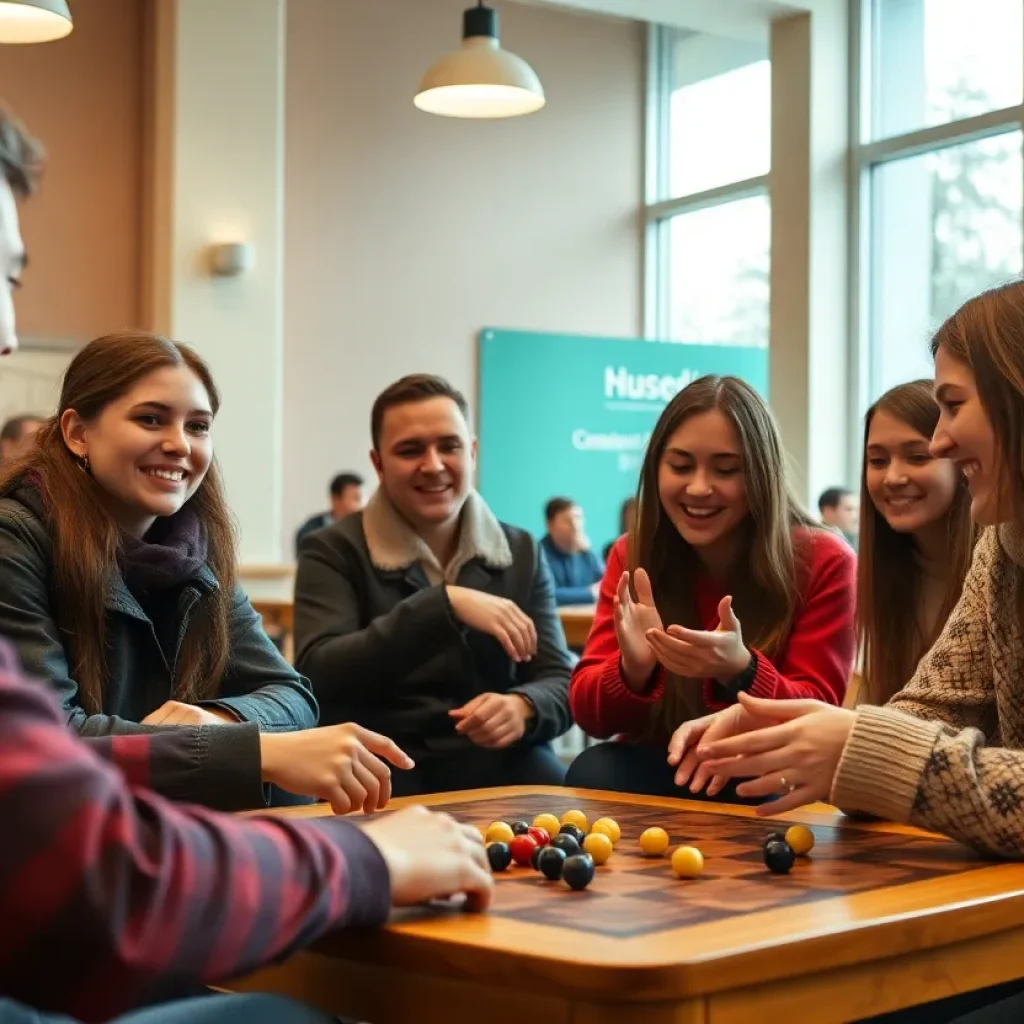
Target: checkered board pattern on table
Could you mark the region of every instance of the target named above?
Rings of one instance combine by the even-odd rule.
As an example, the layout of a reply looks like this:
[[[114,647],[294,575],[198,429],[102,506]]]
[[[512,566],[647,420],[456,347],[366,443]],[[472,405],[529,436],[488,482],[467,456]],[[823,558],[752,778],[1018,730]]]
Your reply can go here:
[[[433,806],[462,821],[485,827],[493,821],[533,820],[540,813],[562,814],[573,807],[583,811],[591,822],[602,816],[616,819],[623,833],[609,862],[599,868],[589,888],[575,893],[562,884],[549,882],[531,868],[514,866],[496,876],[498,884],[491,915],[617,938],[632,938],[728,918],[935,878],[978,868],[985,862],[964,847],[949,841],[846,827],[811,825],[816,844],[809,857],[798,858],[789,875],[772,875],[764,865],[762,849],[766,835],[793,823],[777,819],[757,819],[717,813],[712,802],[704,812],[576,798],[572,805],[547,793]],[[681,880],[672,873],[668,857],[677,845],[695,846],[703,853],[705,868],[699,879]],[[639,834],[652,825],[667,830],[672,842],[665,857],[645,858],[638,845]]]

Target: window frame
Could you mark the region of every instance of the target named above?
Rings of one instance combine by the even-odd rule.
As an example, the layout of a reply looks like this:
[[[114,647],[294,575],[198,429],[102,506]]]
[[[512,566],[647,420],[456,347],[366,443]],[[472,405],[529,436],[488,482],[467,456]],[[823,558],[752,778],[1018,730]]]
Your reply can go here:
[[[850,356],[848,369],[850,393],[848,436],[850,464],[860,477],[863,418],[873,396],[871,263],[871,189],[874,170],[885,164],[1016,131],[1024,132],[1024,99],[1018,104],[873,141],[869,136],[873,80],[873,8],[876,0],[855,0],[850,5],[850,102],[848,175],[849,179],[849,264],[850,284],[849,319]]]
[[[762,195],[770,202],[769,173],[668,199],[670,176],[671,131],[670,124],[671,82],[674,76],[673,43],[678,30],[668,26],[650,24],[647,33],[646,89],[647,107],[645,122],[644,291],[643,336],[649,339],[677,340],[671,334],[671,260],[670,221],[681,215]]]

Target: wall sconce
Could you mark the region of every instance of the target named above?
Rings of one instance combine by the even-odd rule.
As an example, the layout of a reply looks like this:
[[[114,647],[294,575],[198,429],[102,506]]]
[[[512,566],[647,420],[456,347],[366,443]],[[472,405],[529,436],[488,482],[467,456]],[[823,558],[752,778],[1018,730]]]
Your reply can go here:
[[[212,275],[220,277],[237,277],[249,271],[253,267],[255,254],[253,246],[247,243],[233,242],[211,244],[208,249],[209,268]]]

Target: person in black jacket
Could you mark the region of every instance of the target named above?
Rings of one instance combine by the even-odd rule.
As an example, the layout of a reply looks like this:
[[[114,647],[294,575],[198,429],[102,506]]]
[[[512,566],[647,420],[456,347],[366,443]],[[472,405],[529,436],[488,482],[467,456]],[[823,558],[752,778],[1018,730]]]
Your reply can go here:
[[[192,758],[156,758],[150,784],[164,795],[233,810],[292,800],[281,792],[329,799],[338,811],[383,806],[390,792],[389,770],[380,757],[406,769],[412,762],[385,739],[351,725],[317,730],[318,708],[308,683],[276,650],[236,578],[235,536],[213,455],[212,425],[220,400],[207,366],[189,347],[143,333],[122,333],[92,341],[77,354],[66,371],[57,414],[40,427],[35,448],[0,474],[0,631],[13,642],[25,672],[55,690],[70,726],[86,738],[172,728],[190,729]]]
[[[361,509],[365,503],[363,491],[364,481],[359,475],[351,472],[342,472],[332,478],[329,488],[330,510],[311,516],[301,524],[295,535],[295,553],[297,558],[306,537],[340,519]]]
[[[500,523],[471,485],[477,443],[470,436],[465,398],[440,377],[418,375],[401,379],[378,396],[371,413],[372,459],[380,485],[365,509],[307,538],[299,559],[295,590],[296,665],[313,683],[326,723],[348,718],[388,735],[413,756],[418,767],[394,779],[395,794],[514,784],[560,784],[565,772],[548,743],[571,727],[566,691],[573,662],[556,612],[552,577],[537,544],[526,531]]]

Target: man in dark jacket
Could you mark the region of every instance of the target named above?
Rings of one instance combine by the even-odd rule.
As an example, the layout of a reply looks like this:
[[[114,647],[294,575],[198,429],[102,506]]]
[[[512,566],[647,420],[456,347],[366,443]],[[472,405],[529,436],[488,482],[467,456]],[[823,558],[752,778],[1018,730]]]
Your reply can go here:
[[[372,459],[380,485],[364,511],[336,523],[306,540],[299,560],[295,592],[296,665],[314,683],[324,723],[350,718],[405,745],[418,767],[395,778],[395,793],[446,791],[471,785],[560,784],[565,773],[548,743],[569,728],[568,683],[573,662],[556,612],[552,578],[537,544],[526,531],[500,523],[471,485],[476,449],[467,424],[467,405],[462,395],[440,378],[419,374],[394,383],[377,398],[371,415]]]

